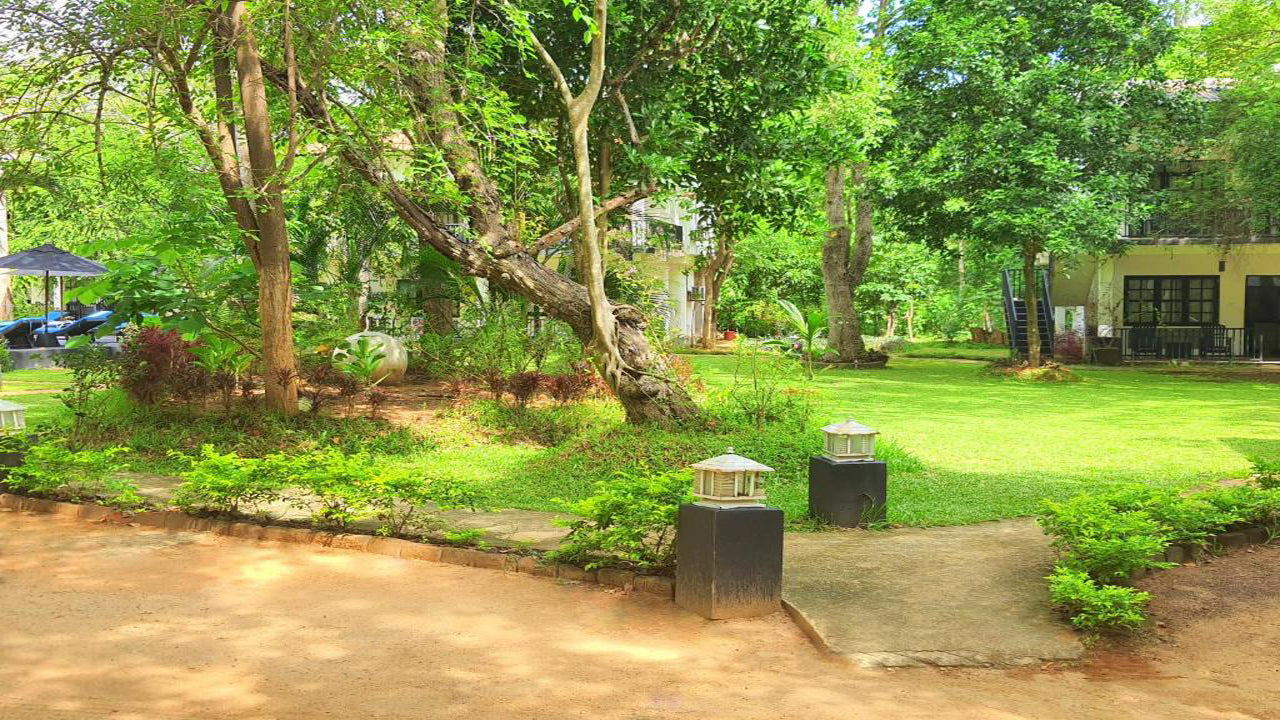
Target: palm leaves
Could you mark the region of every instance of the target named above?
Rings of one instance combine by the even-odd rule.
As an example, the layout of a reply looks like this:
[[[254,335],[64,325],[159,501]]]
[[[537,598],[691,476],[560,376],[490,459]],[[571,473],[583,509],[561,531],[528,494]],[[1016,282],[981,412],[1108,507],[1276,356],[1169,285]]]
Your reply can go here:
[[[817,352],[816,344],[827,330],[827,319],[824,312],[817,310],[806,313],[793,303],[784,299],[778,299],[778,304],[783,310],[796,337],[795,341],[786,338],[769,340],[765,344],[781,348],[785,351],[797,351],[800,355],[806,371],[807,378],[811,380],[814,374],[814,359]]]

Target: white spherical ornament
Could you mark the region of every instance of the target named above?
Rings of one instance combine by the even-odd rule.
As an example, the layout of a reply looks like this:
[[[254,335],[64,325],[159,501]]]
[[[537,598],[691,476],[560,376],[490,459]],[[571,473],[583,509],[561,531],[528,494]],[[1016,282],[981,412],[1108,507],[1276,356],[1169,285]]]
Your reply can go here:
[[[385,355],[372,379],[377,381],[381,378],[381,385],[397,384],[403,381],[407,370],[408,356],[404,344],[398,339],[384,333],[372,331],[365,331],[349,336],[344,342],[344,346],[335,348],[332,355],[335,360],[339,359],[348,354],[350,348],[355,348],[361,338],[367,338],[370,346]]]

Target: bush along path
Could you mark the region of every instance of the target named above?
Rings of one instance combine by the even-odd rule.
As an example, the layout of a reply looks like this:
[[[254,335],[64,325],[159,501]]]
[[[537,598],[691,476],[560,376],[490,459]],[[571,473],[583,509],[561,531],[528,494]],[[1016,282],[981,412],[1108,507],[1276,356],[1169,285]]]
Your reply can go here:
[[[611,480],[599,482],[594,494],[567,507],[566,513],[484,509],[485,496],[472,486],[451,476],[383,468],[365,453],[345,454],[335,449],[250,458],[204,446],[198,455],[182,459],[188,467],[179,477],[120,473],[116,468],[124,449],[70,450],[61,442],[42,442],[19,449],[25,461],[0,478],[0,487],[43,501],[97,502],[121,516],[150,517],[155,509],[177,507],[182,513],[157,513],[188,529],[198,529],[197,521],[243,526],[240,532],[255,536],[248,528],[274,524],[273,539],[286,539],[318,531],[329,538],[376,537],[484,551],[496,547],[497,555],[524,555],[546,567],[576,566],[575,570],[557,570],[558,575],[593,576],[597,570],[613,578],[670,575],[674,567],[675,516],[679,504],[690,499],[691,478],[687,471],[646,474],[617,473]],[[341,540],[344,546],[365,541]]]
[[[1085,631],[1134,630],[1144,625],[1149,594],[1131,586],[1132,580],[1151,570],[1167,568],[1207,552],[1245,544],[1271,542],[1280,527],[1280,466],[1257,462],[1255,479],[1248,484],[1184,493],[1173,489],[1132,486],[1100,494],[1085,494],[1063,502],[1046,502],[1038,520],[1058,551],[1058,561],[1048,579],[1052,602],[1068,614],[1073,625]]]

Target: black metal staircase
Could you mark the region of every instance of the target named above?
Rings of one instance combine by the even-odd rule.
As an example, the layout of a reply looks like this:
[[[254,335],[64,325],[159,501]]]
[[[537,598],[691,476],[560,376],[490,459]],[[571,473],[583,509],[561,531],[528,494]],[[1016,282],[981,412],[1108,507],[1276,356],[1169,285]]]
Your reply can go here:
[[[1021,270],[1002,270],[1002,278],[1004,305],[1008,336],[1011,349],[1018,355],[1026,356],[1028,352],[1027,311],[1026,295]],[[1041,270],[1037,272],[1037,304],[1041,353],[1043,358],[1053,358],[1054,322],[1048,275],[1047,271]]]

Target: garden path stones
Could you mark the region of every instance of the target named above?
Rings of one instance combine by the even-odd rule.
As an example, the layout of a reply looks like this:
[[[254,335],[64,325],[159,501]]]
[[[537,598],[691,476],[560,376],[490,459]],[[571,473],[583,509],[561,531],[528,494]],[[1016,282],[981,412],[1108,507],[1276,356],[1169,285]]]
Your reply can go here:
[[[1049,605],[1044,577],[1050,572],[1053,554],[1047,539],[1031,519],[1021,519],[957,527],[911,528],[877,532],[847,531],[787,534],[784,552],[784,600],[795,619],[819,646],[864,667],[1021,665],[1080,659],[1084,650],[1077,637]]]

